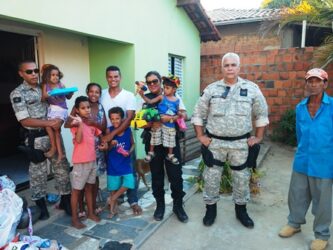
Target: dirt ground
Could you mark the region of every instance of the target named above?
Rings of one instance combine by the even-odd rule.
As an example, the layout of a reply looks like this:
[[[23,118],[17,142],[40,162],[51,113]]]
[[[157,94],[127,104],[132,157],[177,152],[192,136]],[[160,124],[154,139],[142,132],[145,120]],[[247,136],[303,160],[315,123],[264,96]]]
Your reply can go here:
[[[205,210],[202,199],[202,194],[198,193],[194,195],[186,202],[185,207],[190,219],[188,223],[184,224],[178,222],[174,215],[162,225],[140,248],[141,250],[158,249],[211,249],[264,250],[298,250],[309,249],[309,246],[314,237],[312,230],[313,217],[310,208],[307,215],[307,224],[302,226],[302,232],[295,235],[291,238],[283,239],[278,236],[279,229],[286,224],[288,212],[287,197],[290,179],[292,160],[293,162],[294,149],[286,146],[275,144],[271,144],[271,149],[262,164],[260,170],[264,175],[261,180],[261,194],[253,198],[248,205],[248,211],[255,223],[254,229],[248,229],[244,227],[235,219],[234,207],[230,195],[222,196],[218,204],[218,213],[216,221],[214,225],[210,227],[206,227],[202,224],[202,220]],[[333,243],[331,239],[327,249],[333,249]]]

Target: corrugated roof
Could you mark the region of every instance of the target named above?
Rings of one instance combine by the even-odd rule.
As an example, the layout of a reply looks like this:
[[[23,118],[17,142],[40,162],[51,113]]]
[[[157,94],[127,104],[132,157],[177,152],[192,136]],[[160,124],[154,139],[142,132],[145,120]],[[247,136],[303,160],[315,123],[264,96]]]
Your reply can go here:
[[[207,13],[211,20],[216,26],[223,25],[242,23],[253,22],[261,21],[270,19],[274,19],[278,18],[280,13],[280,9],[228,9],[220,8],[222,9],[217,9],[210,11],[207,12]]]

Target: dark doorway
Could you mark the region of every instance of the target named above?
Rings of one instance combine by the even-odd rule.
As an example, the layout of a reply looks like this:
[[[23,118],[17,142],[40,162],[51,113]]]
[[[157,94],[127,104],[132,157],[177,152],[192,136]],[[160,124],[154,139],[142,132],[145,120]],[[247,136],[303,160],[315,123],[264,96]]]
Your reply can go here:
[[[22,81],[18,75],[17,70],[18,72],[17,66],[20,61],[27,60],[35,60],[35,36],[24,35],[8,32],[0,31],[0,87],[1,85],[0,97],[0,174],[6,174],[15,182],[18,188],[26,185],[28,180],[28,161],[16,149],[20,141],[19,131],[20,125],[17,120],[13,111],[9,97],[10,92],[19,85]]]

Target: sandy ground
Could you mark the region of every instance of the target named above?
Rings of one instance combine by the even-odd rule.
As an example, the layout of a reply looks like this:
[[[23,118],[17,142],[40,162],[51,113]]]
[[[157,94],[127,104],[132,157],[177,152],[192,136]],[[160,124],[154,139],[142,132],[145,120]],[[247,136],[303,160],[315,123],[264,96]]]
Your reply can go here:
[[[264,174],[261,180],[261,194],[253,198],[248,205],[248,211],[255,223],[254,229],[248,229],[244,227],[235,219],[234,206],[231,200],[231,196],[222,196],[218,204],[218,213],[216,221],[214,225],[210,227],[206,227],[202,224],[202,220],[205,210],[202,200],[202,194],[198,193],[192,196],[185,204],[185,208],[189,216],[189,222],[185,224],[178,222],[174,215],[162,225],[140,248],[141,250],[158,249],[160,250],[165,249],[230,249],[265,250],[269,249],[284,250],[299,250],[308,249],[311,242],[314,238],[312,230],[313,217],[310,208],[307,215],[307,224],[302,226],[302,232],[288,239],[283,239],[278,236],[279,229],[286,224],[288,215],[287,196],[289,185],[294,151],[292,148],[276,144],[272,144],[271,149],[259,170]],[[333,243],[331,239],[327,249],[333,249]]]

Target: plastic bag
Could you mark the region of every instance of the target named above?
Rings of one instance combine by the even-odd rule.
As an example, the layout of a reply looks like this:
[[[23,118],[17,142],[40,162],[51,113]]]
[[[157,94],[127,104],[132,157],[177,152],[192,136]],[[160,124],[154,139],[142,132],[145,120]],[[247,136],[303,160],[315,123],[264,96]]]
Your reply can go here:
[[[21,218],[23,201],[15,192],[7,188],[0,191],[0,247],[4,246],[11,241],[15,236],[16,232],[16,228]]]
[[[2,176],[0,176],[0,191],[6,188],[11,190],[15,192],[16,186],[15,184],[8,176],[4,175]]]

